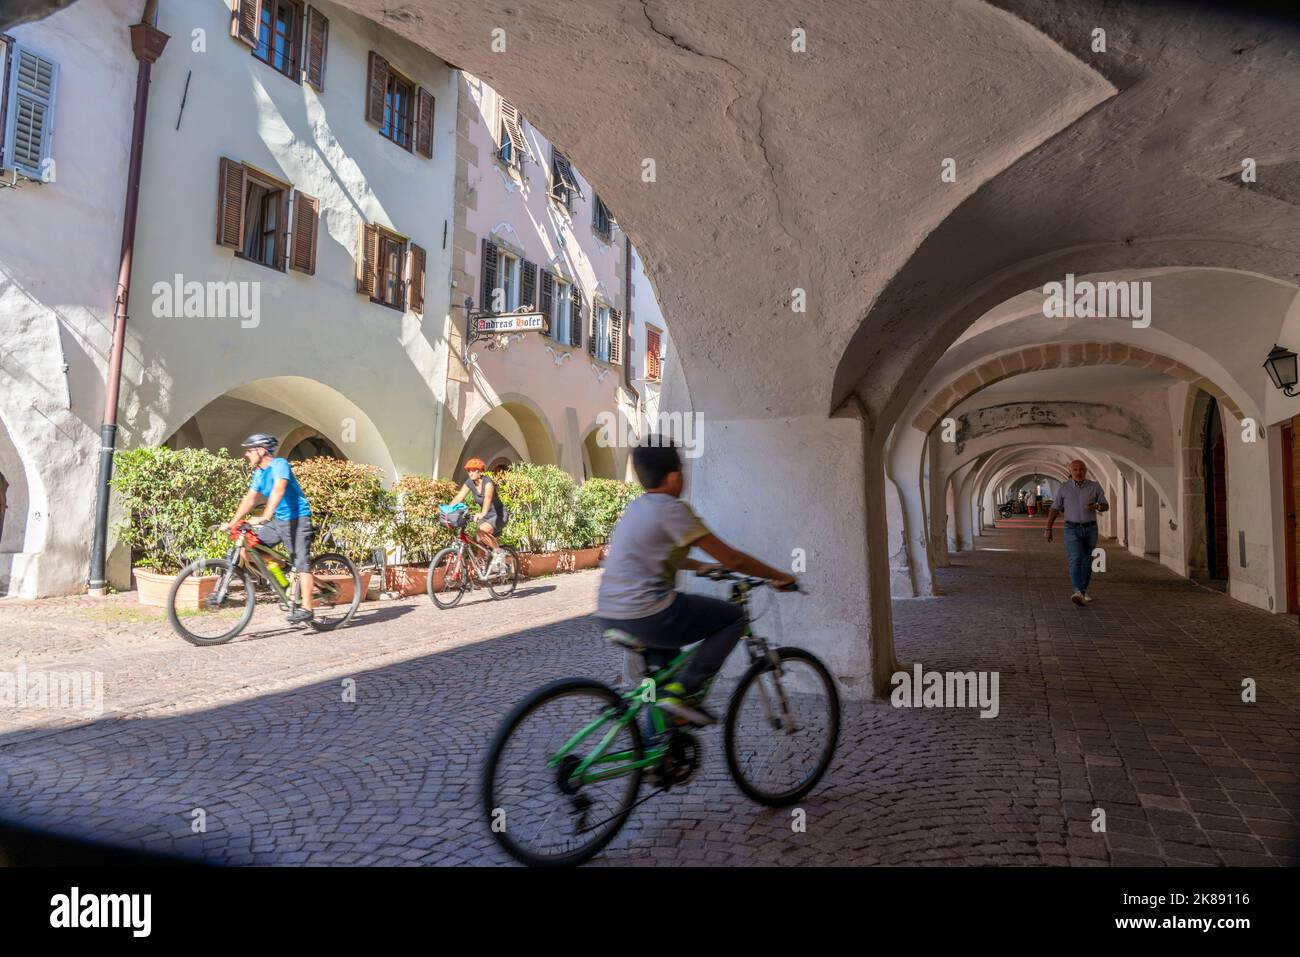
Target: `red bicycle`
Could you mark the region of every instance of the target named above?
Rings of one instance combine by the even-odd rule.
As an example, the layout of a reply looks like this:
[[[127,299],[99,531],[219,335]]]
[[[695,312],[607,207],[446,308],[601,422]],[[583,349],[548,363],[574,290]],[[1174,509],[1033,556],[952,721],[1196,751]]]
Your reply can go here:
[[[440,608],[450,608],[458,604],[466,592],[477,587],[486,587],[493,599],[502,599],[510,596],[516,589],[519,576],[519,562],[517,552],[512,547],[498,544],[503,554],[495,568],[490,549],[467,535],[468,516],[465,512],[439,515],[439,523],[458,532],[452,545],[439,551],[430,565],[427,582],[427,592],[434,603]]]

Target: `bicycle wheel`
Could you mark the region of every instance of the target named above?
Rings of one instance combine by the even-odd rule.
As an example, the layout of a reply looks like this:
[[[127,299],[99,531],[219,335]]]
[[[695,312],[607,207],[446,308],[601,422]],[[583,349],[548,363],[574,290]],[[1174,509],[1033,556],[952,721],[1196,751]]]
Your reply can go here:
[[[505,553],[502,571],[487,581],[488,590],[493,599],[503,599],[513,594],[517,586],[519,575],[519,565],[517,551],[511,546],[500,546]]]
[[[437,606],[444,609],[453,607],[460,601],[469,583],[463,557],[458,548],[448,547],[439,552],[430,564],[427,582],[427,591],[430,597]]]
[[[728,769],[740,789],[753,800],[766,806],[784,806],[795,802],[811,791],[825,774],[835,751],[840,725],[840,703],[833,679],[819,659],[804,650],[789,647],[776,649],[779,668],[765,657],[753,663],[740,680],[732,696],[725,721],[724,740]]]
[[[352,618],[362,598],[361,578],[353,563],[343,555],[336,553],[327,553],[311,558],[309,569],[313,577],[314,616],[308,623],[317,631],[330,631],[345,626]]]
[[[590,679],[562,679],[535,692],[519,704],[499,727],[485,759],[482,780],[483,807],[492,834],[514,859],[533,866],[572,866],[586,861],[607,845],[623,826],[635,802],[643,773],[639,767],[603,781],[582,784],[572,781],[572,772],[613,729],[611,721],[623,703],[615,690]],[[644,760],[643,739],[635,720],[621,727],[602,755],[617,758],[591,767],[609,771]],[[551,761],[582,729],[604,718],[603,722],[577,744],[552,768]]]
[[[170,589],[167,602],[167,616],[172,627],[180,636],[194,645],[203,646],[217,645],[229,641],[245,628],[253,615],[255,600],[253,579],[248,571],[224,559],[200,559],[184,567],[176,577]],[[198,581],[198,600],[196,605],[187,595],[193,590],[185,584]]]

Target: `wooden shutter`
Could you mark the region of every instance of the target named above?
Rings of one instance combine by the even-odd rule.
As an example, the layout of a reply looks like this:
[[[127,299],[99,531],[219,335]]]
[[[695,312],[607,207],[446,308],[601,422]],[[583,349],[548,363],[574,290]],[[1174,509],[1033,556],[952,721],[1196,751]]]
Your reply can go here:
[[[316,7],[308,7],[306,22],[303,61],[304,65],[303,78],[320,92],[324,92],[324,82],[329,29],[329,21]]]
[[[559,151],[553,149],[553,158],[552,169],[553,179],[551,192],[553,196],[567,207],[571,208],[574,194],[581,194],[577,184],[577,179],[567,158]]]
[[[646,378],[657,381],[660,377],[659,366],[660,341],[658,332],[653,330],[647,330],[647,353]]]
[[[577,347],[582,346],[582,320],[584,305],[581,291],[576,282],[571,287],[570,316],[570,345]]]
[[[357,291],[367,295],[372,299],[376,297],[378,291],[379,247],[379,230],[377,226],[362,223],[359,233],[359,246],[357,264]]]
[[[408,256],[410,284],[409,302],[411,311],[423,315],[425,302],[425,278],[427,255],[423,248],[413,242],[409,246]]]
[[[481,276],[482,280],[480,309],[492,310],[493,295],[498,283],[498,271],[499,255],[498,246],[487,239],[483,239]]]
[[[319,199],[294,190],[291,241],[288,267],[314,276],[316,262],[317,236],[319,217]]]
[[[502,120],[506,136],[511,144],[513,163],[521,166],[526,149],[517,110],[511,103],[503,98],[499,100]]]
[[[216,237],[217,245],[238,250],[242,249],[244,237],[244,221],[247,178],[244,166],[224,157],[219,162]]]
[[[537,265],[524,259],[521,266],[521,289],[520,306],[532,309],[537,307]]]
[[[539,310],[543,315],[542,331],[544,335],[551,336],[551,314],[554,307],[555,277],[549,270],[542,269],[540,273],[541,284],[540,285]]]
[[[415,147],[417,152],[428,158],[432,158],[433,152],[433,130],[435,99],[431,94],[422,87],[418,87],[416,95],[416,124]]]
[[[597,341],[599,332],[598,325],[598,316],[599,310],[594,302],[589,311],[588,348],[588,353],[594,357],[597,353]]]
[[[618,310],[611,308],[609,312],[609,333],[610,337],[609,354],[609,363],[614,364],[622,364],[623,358],[623,314]]]
[[[232,15],[231,36],[253,47],[257,46],[259,41],[262,0],[235,0]]]
[[[368,69],[366,119],[369,122],[382,127],[384,123],[390,72],[389,62],[372,50],[369,54],[369,65]]]
[[[12,130],[0,130],[0,134],[11,131],[13,136],[3,136],[5,143],[0,155],[0,166],[16,170],[32,180],[45,181],[47,177],[46,162],[51,158],[54,129],[55,96],[59,69],[56,63],[19,44],[10,44],[5,64],[7,77],[0,77],[0,87],[6,90],[9,101],[5,110],[5,123],[11,125]]]

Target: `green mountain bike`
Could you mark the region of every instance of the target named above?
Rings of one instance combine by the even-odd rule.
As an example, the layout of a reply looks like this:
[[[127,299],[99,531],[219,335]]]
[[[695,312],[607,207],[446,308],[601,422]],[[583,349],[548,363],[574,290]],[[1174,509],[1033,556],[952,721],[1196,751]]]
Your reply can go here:
[[[258,541],[254,526],[242,521],[228,530],[232,545],[224,558],[200,559],[184,567],[173,582],[168,597],[167,616],[174,630],[188,642],[201,646],[217,645],[232,640],[250,623],[257,599],[255,583],[265,583],[282,609],[291,613],[300,606],[299,578],[288,570],[291,560],[283,550]],[[327,553],[311,557],[308,570],[314,577],[314,618],[308,622],[316,631],[332,631],[349,623],[362,598],[360,575],[351,561],[341,554]]]
[[[616,690],[594,679],[570,678],[554,682],[528,696],[504,719],[489,749],[482,772],[483,809],[491,832],[508,853],[524,864],[546,866],[577,865],[593,857],[615,837],[636,805],[688,780],[699,766],[701,749],[692,728],[680,725],[657,705],[657,689],[673,680],[700,645],[689,645],[667,661],[624,632],[610,628],[604,636],[631,653],[643,676],[638,686]],[[742,792],[765,806],[786,806],[799,801],[818,784],[832,761],[840,727],[840,701],[829,670],[811,653],[794,647],[773,647],[752,632],[749,595],[767,581],[716,570],[702,576],[731,583],[730,599],[743,609],[746,624],[742,642],[751,661],[731,695],[722,729],[728,770]],[[637,797],[643,778],[657,788],[643,799]]]

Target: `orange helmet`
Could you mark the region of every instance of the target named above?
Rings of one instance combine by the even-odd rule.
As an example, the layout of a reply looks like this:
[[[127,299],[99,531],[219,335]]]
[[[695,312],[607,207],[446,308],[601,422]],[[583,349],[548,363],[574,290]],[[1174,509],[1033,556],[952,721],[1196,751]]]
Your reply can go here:
[[[485,471],[485,462],[481,459],[476,457],[468,460],[463,464],[466,471],[474,470]]]

